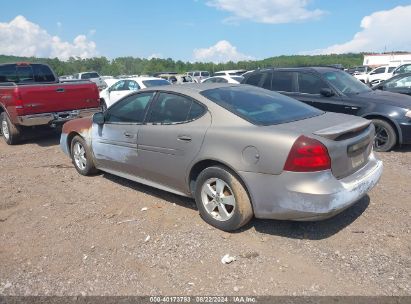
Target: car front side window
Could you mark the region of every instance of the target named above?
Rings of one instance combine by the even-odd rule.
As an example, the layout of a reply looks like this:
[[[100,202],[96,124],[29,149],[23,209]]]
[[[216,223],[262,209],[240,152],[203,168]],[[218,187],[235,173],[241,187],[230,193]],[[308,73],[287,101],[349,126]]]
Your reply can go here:
[[[105,117],[105,123],[143,123],[145,114],[151,99],[154,96],[155,92],[148,92],[146,93],[136,94],[126,97],[117,103],[107,110]]]
[[[329,87],[322,79],[315,75],[310,73],[298,73],[298,81],[299,91],[300,93],[311,94],[320,94],[321,89],[327,88]]]
[[[152,108],[151,113],[149,117],[148,122],[153,123],[166,124],[181,123],[187,121],[189,116],[190,110],[194,101],[184,96],[167,93],[160,93],[158,98]]]

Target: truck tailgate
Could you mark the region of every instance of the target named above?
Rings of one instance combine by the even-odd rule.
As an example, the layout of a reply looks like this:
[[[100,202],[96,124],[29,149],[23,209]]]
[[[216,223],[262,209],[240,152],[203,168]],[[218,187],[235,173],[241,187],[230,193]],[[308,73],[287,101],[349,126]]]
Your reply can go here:
[[[99,94],[96,84],[91,82],[75,82],[71,83],[38,84],[34,85],[22,85],[18,86],[18,97],[21,101],[23,107],[20,113],[24,115],[30,114],[49,113],[80,109],[95,108],[99,107]]]

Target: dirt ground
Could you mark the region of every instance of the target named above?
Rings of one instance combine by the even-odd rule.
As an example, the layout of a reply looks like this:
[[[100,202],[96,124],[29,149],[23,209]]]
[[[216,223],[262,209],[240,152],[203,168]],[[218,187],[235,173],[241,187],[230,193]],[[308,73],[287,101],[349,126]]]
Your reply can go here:
[[[385,165],[383,177],[377,187],[354,206],[332,219],[320,222],[306,223],[254,219],[246,228],[236,233],[227,233],[214,229],[201,220],[192,200],[174,195],[106,174],[89,177],[80,176],[58,146],[59,136],[53,135],[29,141],[17,146],[7,146],[0,138],[0,295],[270,295],[411,295],[411,148],[402,148],[392,152],[379,154]],[[220,260],[226,253],[236,257],[236,261],[226,266]]]

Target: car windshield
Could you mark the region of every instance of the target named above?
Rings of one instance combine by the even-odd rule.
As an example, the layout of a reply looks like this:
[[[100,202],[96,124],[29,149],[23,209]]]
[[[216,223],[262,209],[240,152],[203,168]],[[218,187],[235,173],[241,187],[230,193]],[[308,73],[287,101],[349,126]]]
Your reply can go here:
[[[321,72],[324,77],[338,89],[343,93],[350,94],[357,94],[371,91],[371,89],[366,85],[352,76],[345,72],[336,70],[337,71],[327,71]]]
[[[323,112],[296,100],[277,93],[252,86],[232,86],[206,90],[201,93],[202,95],[231,112],[256,125],[272,125],[305,119],[323,114]]]
[[[141,82],[147,87],[159,86],[166,85],[170,85],[170,82],[166,81],[168,80],[158,79],[155,79],[151,80],[146,80]]]

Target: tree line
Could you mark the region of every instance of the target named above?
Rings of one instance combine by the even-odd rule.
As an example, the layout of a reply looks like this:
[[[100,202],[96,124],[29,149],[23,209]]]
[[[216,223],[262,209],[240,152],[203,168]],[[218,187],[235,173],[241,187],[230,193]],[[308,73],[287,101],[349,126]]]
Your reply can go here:
[[[111,60],[105,57],[96,57],[83,59],[71,57],[66,61],[59,60],[58,58],[47,58],[23,57],[0,55],[0,63],[23,62],[32,62],[45,63],[51,66],[58,75],[69,75],[80,72],[91,71],[95,71],[103,75],[109,75],[113,76],[124,75],[149,75],[158,72],[174,72],[183,73],[194,70],[203,70],[213,72],[224,70],[238,69],[253,70],[258,68],[275,67],[310,66],[323,66],[335,64],[340,64],[347,68],[363,64],[363,53],[352,54],[312,55],[296,55],[272,57],[261,60],[245,61],[221,63],[217,64],[210,62],[205,63],[201,62],[184,62],[180,60],[175,61],[171,58],[164,59],[160,58],[154,58],[150,59],[130,57],[119,57]]]

